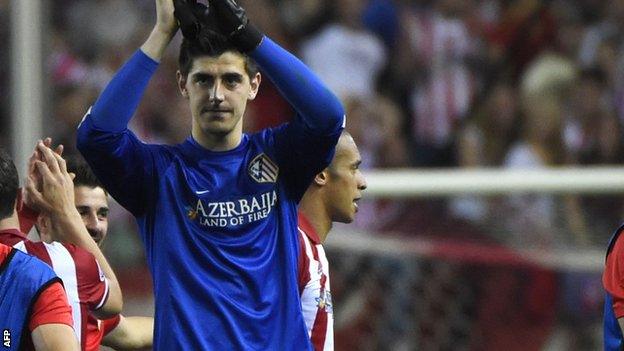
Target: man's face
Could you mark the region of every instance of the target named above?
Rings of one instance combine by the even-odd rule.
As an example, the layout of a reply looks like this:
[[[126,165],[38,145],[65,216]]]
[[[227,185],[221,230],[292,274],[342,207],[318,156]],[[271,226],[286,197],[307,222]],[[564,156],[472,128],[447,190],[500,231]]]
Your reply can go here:
[[[206,56],[195,58],[191,69],[186,77],[178,76],[179,86],[183,96],[188,99],[193,119],[192,128],[194,136],[212,136],[223,137],[236,130],[242,132],[242,117],[245,111],[247,101],[255,98],[259,86],[260,78],[259,74],[250,79],[245,70],[245,59],[241,54],[233,52],[226,52],[217,57]]]
[[[75,200],[75,205],[82,218],[85,225],[88,231],[96,243],[100,245],[106,236],[108,227],[108,214],[109,210],[108,205],[108,201],[105,191],[100,187],[93,188],[85,186],[78,186],[74,188]]]
[[[347,135],[343,135],[340,139],[336,149],[336,153],[330,167],[326,170],[327,174],[327,181],[325,189],[327,193],[328,203],[331,218],[333,222],[349,223],[353,221],[358,208],[357,202],[362,196],[361,192],[368,186],[359,168],[361,162],[361,158],[356,145],[351,136]]]

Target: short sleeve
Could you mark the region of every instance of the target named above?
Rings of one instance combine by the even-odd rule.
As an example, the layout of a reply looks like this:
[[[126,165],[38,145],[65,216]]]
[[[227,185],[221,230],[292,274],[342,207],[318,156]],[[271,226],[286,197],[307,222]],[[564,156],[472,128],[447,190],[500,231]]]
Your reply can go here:
[[[56,281],[44,289],[39,296],[34,304],[28,327],[31,332],[40,325],[49,324],[64,324],[73,327],[73,322],[71,308],[68,303],[67,297],[63,288],[60,282]]]
[[[108,281],[95,258],[91,253],[81,248],[74,245],[65,245],[72,256],[76,266],[77,285],[80,301],[86,304],[90,310],[96,310],[100,308],[105,304],[109,291],[109,286]]]
[[[115,316],[109,319],[101,320],[101,324],[100,327],[104,336],[108,334],[113,330],[119,325],[121,319],[120,315]]]
[[[612,297],[613,303],[613,308],[616,318],[624,317],[624,240],[616,240],[616,241],[610,253],[607,257],[605,268],[602,279],[604,287]]]

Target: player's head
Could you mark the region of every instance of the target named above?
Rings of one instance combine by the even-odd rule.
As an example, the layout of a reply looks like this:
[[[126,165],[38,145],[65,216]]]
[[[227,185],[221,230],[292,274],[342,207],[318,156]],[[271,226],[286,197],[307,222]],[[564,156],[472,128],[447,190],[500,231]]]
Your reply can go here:
[[[80,156],[70,156],[66,157],[67,171],[75,174],[74,182],[74,202],[88,232],[97,244],[101,245],[107,234],[108,224],[108,195],[103,187],[86,162]],[[51,220],[46,214],[41,214],[38,219],[37,226],[42,242],[52,242],[56,236],[51,225]]]
[[[350,134],[345,131],[341,135],[337,144],[333,160],[327,168],[315,176],[313,183],[311,186],[318,194],[320,198],[317,200],[322,202],[332,222],[350,223],[354,220],[357,209],[357,201],[362,197],[362,191],[366,189],[367,185],[366,181],[359,168],[361,161],[361,157],[355,142]]]
[[[234,131],[242,134],[242,118],[248,101],[253,100],[257,93],[261,78],[257,66],[253,60],[239,51],[223,36],[213,33],[201,43],[184,39],[181,45],[179,57],[179,70],[177,74],[178,84],[182,96],[189,101],[192,118],[192,133],[194,137],[200,135],[213,135],[219,137],[227,136]]]
[[[107,234],[109,209],[108,204],[108,194],[87,163],[79,156],[67,157],[67,171],[75,174],[74,182],[74,196],[75,206],[80,214],[89,233],[97,244],[101,245]]]
[[[19,183],[17,169],[12,159],[7,152],[0,148],[0,221],[13,216],[17,208],[21,202],[21,197],[19,194]]]

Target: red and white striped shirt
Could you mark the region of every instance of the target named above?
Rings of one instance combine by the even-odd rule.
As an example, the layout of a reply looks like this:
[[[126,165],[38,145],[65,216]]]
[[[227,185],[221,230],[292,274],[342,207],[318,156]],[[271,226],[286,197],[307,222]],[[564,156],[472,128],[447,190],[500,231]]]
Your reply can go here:
[[[318,235],[305,217],[299,212],[299,242],[300,250],[298,268],[298,282],[303,314],[309,336],[315,350],[334,350],[333,327],[333,306],[331,296],[328,262],[322,245]]]
[[[410,38],[409,43],[417,56],[425,67],[428,74],[426,81],[418,85],[412,93],[411,102],[414,113],[413,136],[422,143],[439,146],[446,145],[453,136],[459,122],[468,111],[475,89],[475,79],[466,63],[466,59],[472,54],[476,43],[463,20],[456,18],[447,18],[435,13],[420,14],[406,14],[406,29]]]
[[[82,350],[86,351],[87,325],[90,310],[97,310],[105,303],[109,292],[108,282],[93,255],[87,251],[74,245],[55,242],[49,244],[42,242],[33,242],[27,239],[26,235],[17,230],[0,231],[0,242],[37,257],[52,267],[58,277],[62,279],[72,313],[74,330]]]

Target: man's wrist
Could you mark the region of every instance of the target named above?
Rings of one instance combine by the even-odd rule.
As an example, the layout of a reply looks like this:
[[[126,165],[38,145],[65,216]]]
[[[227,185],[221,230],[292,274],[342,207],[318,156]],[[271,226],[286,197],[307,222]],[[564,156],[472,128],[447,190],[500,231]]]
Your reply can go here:
[[[264,36],[254,25],[248,22],[247,25],[232,33],[229,38],[231,41],[241,52],[246,53],[250,52],[257,48],[261,43]]]
[[[153,28],[153,29],[148,38],[145,42],[141,47],[141,51],[156,62],[160,62],[161,59],[167,47],[175,35],[175,31],[172,32],[166,29],[157,26]]]

